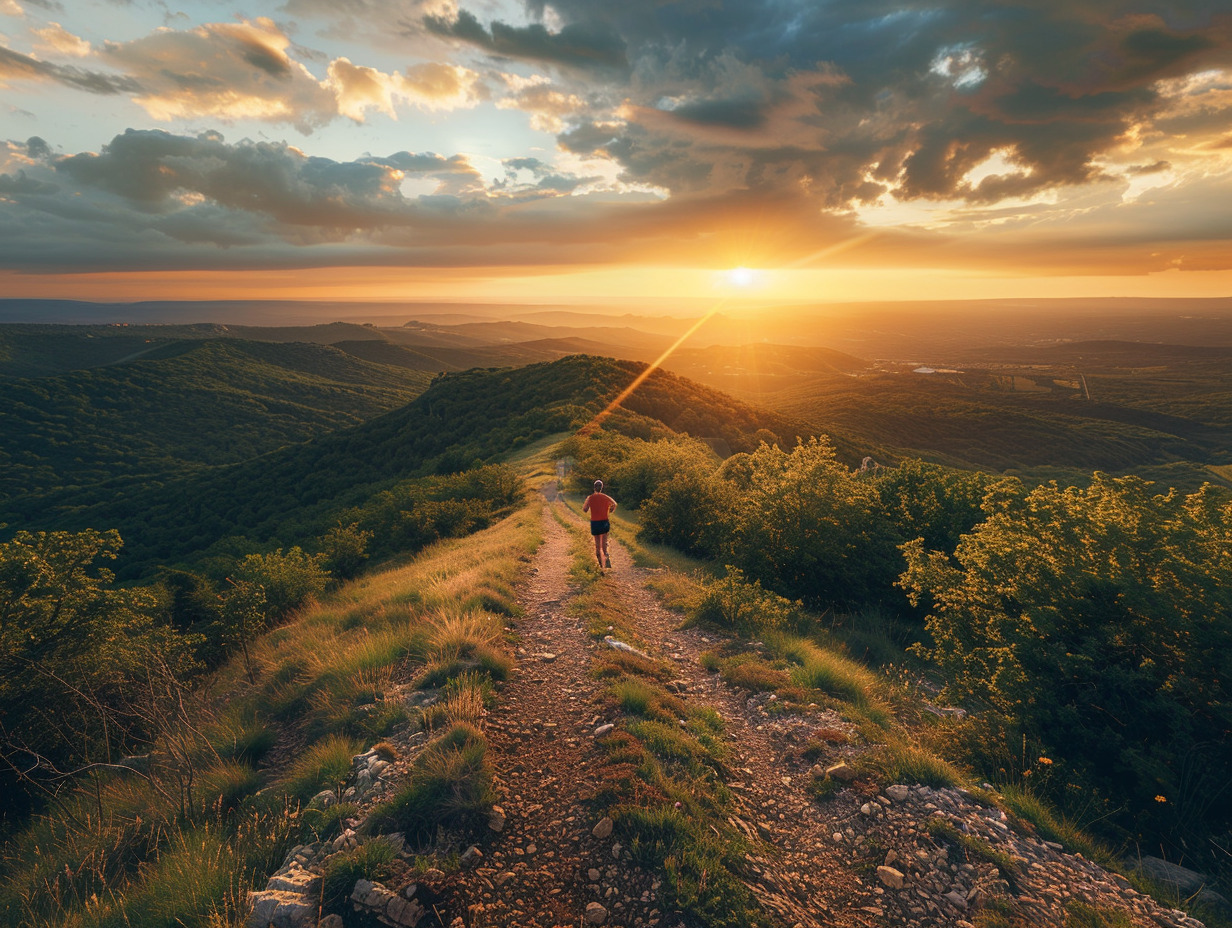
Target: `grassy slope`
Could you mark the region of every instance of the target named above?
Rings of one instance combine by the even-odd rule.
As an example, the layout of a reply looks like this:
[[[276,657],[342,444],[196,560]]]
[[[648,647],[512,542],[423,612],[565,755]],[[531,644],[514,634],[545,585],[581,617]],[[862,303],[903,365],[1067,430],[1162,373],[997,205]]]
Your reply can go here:
[[[463,540],[439,543],[406,565],[375,573],[342,588],[259,641],[251,650],[256,670],[256,684],[249,684],[240,658],[220,669],[210,686],[198,692],[190,709],[195,731],[180,731],[193,745],[196,787],[185,818],[176,803],[133,776],[105,776],[68,796],[65,805],[79,823],[63,813],[39,820],[4,848],[0,910],[5,924],[29,926],[155,926],[171,924],[242,925],[247,889],[263,884],[290,846],[338,828],[336,817],[299,813],[300,804],[350,771],[351,757],[409,718],[399,702],[381,703],[384,692],[422,666],[453,667],[459,651],[482,638],[497,666],[508,667],[503,628],[515,608],[512,587],[539,541],[539,509],[529,505],[489,530]],[[169,775],[159,785],[175,789]]]

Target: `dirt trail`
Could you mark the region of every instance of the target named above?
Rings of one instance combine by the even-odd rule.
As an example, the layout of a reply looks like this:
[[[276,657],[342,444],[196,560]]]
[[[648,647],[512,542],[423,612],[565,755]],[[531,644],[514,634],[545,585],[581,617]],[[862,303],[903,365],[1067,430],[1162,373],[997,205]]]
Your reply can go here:
[[[813,730],[831,723],[825,714],[808,722],[798,719],[778,724],[762,713],[757,700],[750,702],[700,665],[699,655],[715,645],[714,639],[699,629],[679,629],[681,617],[664,608],[655,594],[645,586],[651,571],[636,567],[624,547],[614,545],[612,570],[607,579],[619,596],[634,607],[641,632],[647,640],[658,642],[661,653],[673,662],[680,679],[688,683],[686,698],[711,706],[723,717],[732,751],[728,784],[740,799],[738,823],[749,836],[762,838],[767,853],[751,858],[748,885],[755,891],[763,907],[785,925],[828,926],[875,925],[872,915],[860,911],[860,906],[871,901],[830,835],[846,823],[822,810],[805,792],[808,769],[785,755],[785,750],[806,741]]]
[[[676,927],[682,919],[659,905],[660,876],[642,871],[622,854],[618,836],[595,838],[596,813],[585,803],[603,756],[594,739],[595,727],[610,719],[601,702],[601,685],[590,676],[592,654],[601,646],[588,637],[581,621],[568,615],[572,536],[552,514],[577,519],[561,504],[550,501],[543,514],[544,540],[519,599],[526,615],[520,626],[519,664],[486,725],[496,767],[499,806],[505,817],[504,829],[486,844],[486,859],[457,887],[461,913],[469,926],[515,925],[537,928],[580,924],[588,904],[600,903],[609,911],[608,925]],[[782,751],[793,741],[802,742],[809,732],[796,729],[787,733],[699,665],[698,656],[712,641],[699,630],[678,630],[680,616],[671,614],[644,585],[651,572],[634,566],[626,549],[613,536],[611,550],[613,568],[602,582],[631,609],[644,640],[656,642],[655,655],[671,662],[685,688],[680,697],[714,707],[724,718],[731,746],[729,785],[739,798],[739,814],[732,819],[762,851],[749,859],[747,882],[777,923],[808,928],[875,925],[872,915],[860,911],[864,890],[830,837],[836,826],[805,793],[806,769],[787,777]]]
[[[504,829],[487,843],[486,859],[458,888],[466,925],[538,928],[578,925],[588,903],[599,902],[612,913],[607,924],[674,925],[656,905],[657,880],[612,853],[618,838],[602,840],[591,834],[598,820],[584,799],[593,785],[593,770],[603,759],[593,732],[602,719],[598,683],[590,676],[592,644],[579,621],[567,615],[572,537],[554,518],[549,505],[543,515],[544,542],[531,569],[531,579],[519,597],[526,616],[520,625],[519,664],[485,725],[497,773],[498,806],[505,816]]]

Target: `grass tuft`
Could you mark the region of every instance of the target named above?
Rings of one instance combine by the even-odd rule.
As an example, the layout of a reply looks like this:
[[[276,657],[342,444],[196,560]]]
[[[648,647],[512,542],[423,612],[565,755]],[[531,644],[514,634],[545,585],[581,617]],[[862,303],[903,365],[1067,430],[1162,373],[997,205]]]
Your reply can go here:
[[[896,783],[915,783],[936,787],[951,787],[960,785],[964,779],[960,771],[947,761],[927,750],[904,740],[893,738],[888,742],[878,746],[862,758],[860,766],[868,766],[883,782]]]
[[[323,907],[325,911],[345,916],[351,914],[346,903],[355,883],[361,878],[376,882],[384,881],[393,874],[393,863],[398,858],[394,847],[389,841],[377,839],[368,841],[351,850],[331,856],[326,865],[323,880]]]
[[[287,795],[305,802],[322,790],[329,789],[337,791],[350,775],[352,767],[352,758],[363,751],[363,746],[358,740],[341,735],[330,735],[308,748],[292,765],[282,784]]]
[[[412,841],[423,843],[432,840],[438,826],[466,826],[474,824],[490,809],[494,799],[492,766],[487,755],[487,744],[477,729],[465,723],[457,723],[427,748],[418,760],[405,786],[390,800],[374,809],[365,826],[369,832],[401,831]]]

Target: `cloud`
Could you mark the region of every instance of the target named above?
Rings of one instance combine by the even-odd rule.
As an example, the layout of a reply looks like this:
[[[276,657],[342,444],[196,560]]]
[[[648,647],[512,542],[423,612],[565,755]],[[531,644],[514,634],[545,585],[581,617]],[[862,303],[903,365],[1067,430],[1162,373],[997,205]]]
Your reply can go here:
[[[836,211],[889,194],[902,199],[966,199],[979,204],[1101,181],[1105,162],[1204,95],[1202,114],[1212,125],[1232,114],[1232,100],[1187,84],[1200,72],[1232,62],[1232,17],[1216,15],[1202,2],[1128,4],[1104,0],[1097,7],[1049,2],[1019,8],[985,0],[887,5],[845,0],[823,4],[770,0],[733,4],[662,5],[655,0],[603,3],[598,0],[531,0],[531,13],[560,23],[559,31],[620,37],[630,77],[593,79],[589,93],[561,88],[591,105],[555,122],[564,149],[618,161],[627,180],[667,189],[676,195],[741,189],[792,190]],[[497,29],[464,12],[448,24],[430,25],[496,55]],[[972,181],[973,172],[994,157],[1004,158],[1010,169]],[[1146,157],[1171,161],[1167,151]]]
[[[164,121],[205,116],[226,120],[250,119],[290,123],[306,133],[326,122],[338,112],[335,97],[306,68],[286,53],[290,40],[268,18],[238,23],[207,24],[188,31],[160,30],[148,36],[124,43],[107,42],[100,55],[106,62],[123,69],[142,86],[142,93],[134,98],[153,118]]]
[[[338,113],[362,123],[366,109],[374,108],[396,119],[395,101],[403,101],[427,110],[452,110],[474,107],[490,96],[479,74],[464,67],[441,63],[424,63],[408,68],[404,74],[386,74],[371,68],[354,65],[344,57],[330,62],[328,80],[336,96]]]
[[[51,22],[44,28],[33,30],[39,41],[37,46],[40,51],[44,51],[77,57],[86,57],[90,55],[92,50],[89,42],[67,31],[57,22]]]
[[[522,80],[513,75],[504,75],[505,81],[512,92],[496,101],[496,107],[504,109],[516,109],[529,113],[531,126],[538,131],[550,133],[562,133],[568,124],[589,112],[591,106],[579,95],[556,89],[547,78],[539,77],[534,80]]]
[[[244,120],[290,124],[307,135],[341,115],[361,123],[370,108],[394,117],[400,104],[435,111],[472,107],[490,96],[479,73],[451,63],[421,62],[393,75],[340,58],[331,61],[322,80],[290,53],[295,47],[289,37],[269,19],[207,24],[184,30],[165,28],[129,42],[106,42],[100,50],[54,23],[35,31],[41,49],[64,55],[96,58],[119,74],[54,63],[0,46],[0,86],[18,82],[53,83],[98,94],[131,96],[153,119],[165,122],[188,119],[213,118],[227,123]]]
[[[440,16],[428,16],[423,20],[428,30],[438,35],[474,45],[497,56],[552,64],[579,69],[625,69],[628,65],[625,42],[614,30],[598,20],[589,20],[567,25],[557,32],[550,31],[540,22],[518,27],[494,20],[486,29],[471,12],[461,9],[453,19]]]
[[[139,133],[117,136],[101,153],[6,162],[5,218],[20,210],[27,227],[47,228],[81,215],[84,229],[117,231],[112,239],[79,232],[82,251],[113,254],[130,239],[135,262],[152,241],[155,255],[186,262],[301,261],[325,254],[397,262],[563,261],[628,258],[711,261],[737,245],[736,223],[754,223],[774,263],[817,252],[878,211],[924,217],[909,234],[887,235],[861,255],[964,263],[964,236],[979,234],[971,253],[998,261],[1039,261],[1041,266],[1110,266],[1112,250],[1098,244],[1106,229],[1119,229],[1128,253],[1145,268],[1217,263],[1211,243],[1227,232],[1206,198],[1224,195],[1232,167],[1232,17],[1206,0],[1045,0],[1011,3],[994,0],[745,0],[739,3],[647,0],[524,0],[528,21],[513,21],[510,3],[443,0],[282,0],[279,19],[165,29],[133,41],[107,44],[71,67],[21,52],[0,49],[0,81],[52,83],[103,94],[130,94],[156,119],[262,120],[310,131],[335,119],[398,118],[415,108],[432,114],[487,105],[524,114],[533,129],[555,135],[556,150],[517,148],[499,166],[501,134],[484,139],[485,159],[407,152],[340,162],[270,143],[226,144],[221,138]],[[1152,251],[1148,244],[1164,203],[1180,211],[1166,234],[1181,245]],[[1032,231],[1066,229],[1064,249]],[[324,35],[328,56],[307,46]],[[342,37],[360,42],[337,57]]]
[[[48,62],[0,46],[0,87],[16,81],[40,83],[55,83],[94,94],[109,95],[140,92],[142,86],[129,76],[115,76],[100,72]]]

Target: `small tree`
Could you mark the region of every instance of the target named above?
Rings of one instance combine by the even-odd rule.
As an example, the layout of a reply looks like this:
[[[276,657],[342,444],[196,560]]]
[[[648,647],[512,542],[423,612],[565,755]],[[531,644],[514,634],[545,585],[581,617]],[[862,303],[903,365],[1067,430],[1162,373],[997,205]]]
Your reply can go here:
[[[253,581],[228,579],[228,588],[221,598],[221,618],[224,642],[228,648],[238,645],[242,651],[250,684],[255,684],[255,677],[247,643],[254,639],[264,630],[268,623],[267,615],[268,603],[263,587]]]
[[[321,557],[323,564],[333,577],[338,580],[348,580],[357,576],[368,557],[367,546],[373,535],[372,531],[361,529],[358,522],[352,522],[345,526],[340,522],[321,538]]]
[[[38,794],[53,802],[62,787],[72,783],[76,774],[101,767],[133,769],[123,762],[123,755],[153,743],[162,734],[168,715],[180,712],[185,685],[197,668],[192,655],[200,638],[181,634],[155,620],[159,600],[146,589],[113,590],[111,572],[94,566],[97,560],[114,558],[122,543],[117,532],[17,533],[11,541],[0,544],[0,758],[7,768],[9,780],[21,783],[22,799]],[[178,778],[192,754],[168,748],[169,766]],[[142,773],[154,783],[154,772]]]
[[[262,589],[266,600],[265,616],[268,622],[279,621],[324,590],[330,578],[321,565],[321,557],[307,554],[296,545],[284,554],[281,548],[269,554],[249,554],[237,566],[233,580],[251,582]]]

